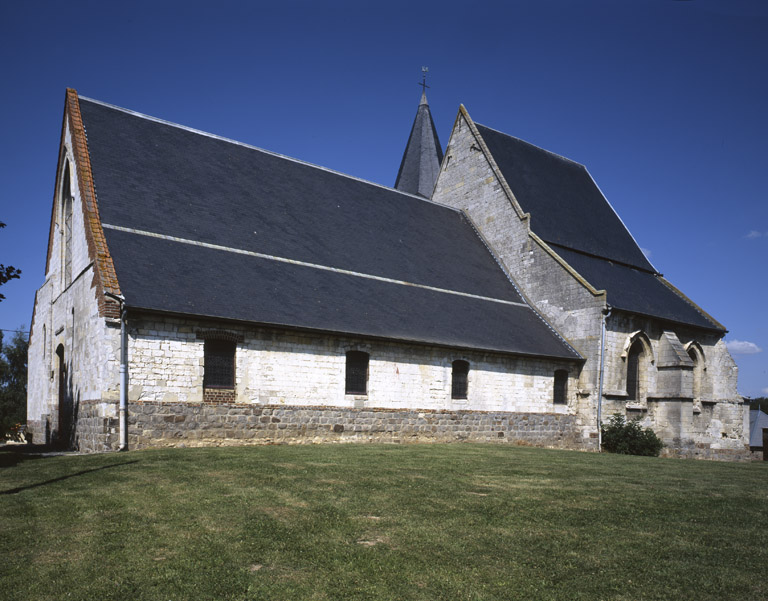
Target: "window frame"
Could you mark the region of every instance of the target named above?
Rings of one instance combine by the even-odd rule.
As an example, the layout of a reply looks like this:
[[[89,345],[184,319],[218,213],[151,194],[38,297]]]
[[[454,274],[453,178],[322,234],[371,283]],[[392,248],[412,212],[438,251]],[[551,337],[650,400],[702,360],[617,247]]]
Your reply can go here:
[[[226,390],[235,388],[236,374],[236,349],[237,345],[235,341],[222,338],[207,338],[204,340],[203,383],[203,389],[222,389]],[[221,381],[217,381],[212,384],[210,380],[215,379],[213,371],[215,366],[210,364],[215,363],[214,357],[217,361],[227,359],[231,364],[231,369],[227,370],[231,373],[231,380],[226,384]]]
[[[640,371],[642,358],[645,353],[645,348],[640,340],[636,340],[630,347],[627,353],[626,378],[626,386],[627,400],[631,402],[636,402],[641,400],[641,375]]]
[[[345,394],[363,396],[368,394],[369,371],[370,365],[370,356],[367,352],[356,350],[351,350],[346,352],[345,373]],[[362,388],[357,386],[362,383]]]
[[[568,401],[568,380],[569,374],[567,369],[558,369],[554,371],[553,382],[553,403],[560,405],[567,405]]]
[[[451,362],[451,400],[466,400],[468,397],[468,390],[470,363],[462,359],[458,359]]]

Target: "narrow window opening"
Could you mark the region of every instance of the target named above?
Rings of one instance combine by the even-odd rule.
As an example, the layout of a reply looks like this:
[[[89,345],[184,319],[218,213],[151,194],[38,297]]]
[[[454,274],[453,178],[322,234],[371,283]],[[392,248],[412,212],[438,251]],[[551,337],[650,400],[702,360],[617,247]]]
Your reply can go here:
[[[554,372],[554,392],[553,399],[555,404],[567,404],[568,375],[568,371],[560,369]]]
[[[204,343],[204,388],[234,388],[235,384],[235,343],[230,341],[213,339],[207,339]]]
[[[462,360],[455,360],[452,364],[452,378],[451,399],[467,399],[468,393],[468,382],[469,362]]]
[[[68,286],[71,282],[72,258],[72,210],[73,201],[71,191],[69,166],[67,164],[62,188],[63,234],[64,238],[63,242],[64,250],[64,287]]]
[[[636,401],[640,399],[640,359],[643,353],[642,343],[637,341],[630,348],[627,359],[627,377],[626,382],[627,386],[626,390],[629,401]]]
[[[348,351],[346,354],[346,370],[345,393],[348,394],[367,395],[367,388],[369,361],[369,354],[361,351]]]
[[[692,346],[688,351],[688,354],[694,364],[693,375],[693,388],[692,392],[694,400],[699,400],[701,397],[701,390],[702,368],[701,362],[698,354]]]

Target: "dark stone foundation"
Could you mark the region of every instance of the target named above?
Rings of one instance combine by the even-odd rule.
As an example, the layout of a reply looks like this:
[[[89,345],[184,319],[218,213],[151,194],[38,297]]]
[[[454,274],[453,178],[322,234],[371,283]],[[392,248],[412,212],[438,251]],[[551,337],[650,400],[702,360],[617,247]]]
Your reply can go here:
[[[382,409],[362,409],[327,407],[268,406],[192,403],[130,403],[128,422],[128,444],[131,449],[184,444],[189,446],[292,443],[349,442],[388,442],[392,443],[473,441],[480,442],[501,442],[536,446],[578,449],[593,448],[597,441],[580,438],[574,415],[460,411],[429,411]]]

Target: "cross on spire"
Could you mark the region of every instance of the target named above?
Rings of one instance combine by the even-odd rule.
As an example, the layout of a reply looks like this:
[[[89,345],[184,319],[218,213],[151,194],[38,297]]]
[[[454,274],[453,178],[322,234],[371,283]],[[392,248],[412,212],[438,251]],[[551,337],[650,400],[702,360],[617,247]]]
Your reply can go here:
[[[422,86],[423,90],[423,93],[425,93],[426,89],[430,87],[426,83],[426,79],[428,71],[428,67],[424,66],[421,67],[422,75],[422,82],[418,85]]]

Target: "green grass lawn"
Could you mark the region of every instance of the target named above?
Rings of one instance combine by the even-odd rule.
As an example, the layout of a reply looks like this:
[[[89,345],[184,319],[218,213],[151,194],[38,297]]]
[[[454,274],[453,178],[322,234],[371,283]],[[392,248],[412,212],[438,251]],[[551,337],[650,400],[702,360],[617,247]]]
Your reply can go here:
[[[338,599],[564,599],[643,599],[740,600],[768,598],[768,463],[735,464],[594,454],[496,445],[326,445],[154,450],[102,455],[24,458],[16,464],[4,450],[6,467],[0,467],[0,599],[47,600]]]

